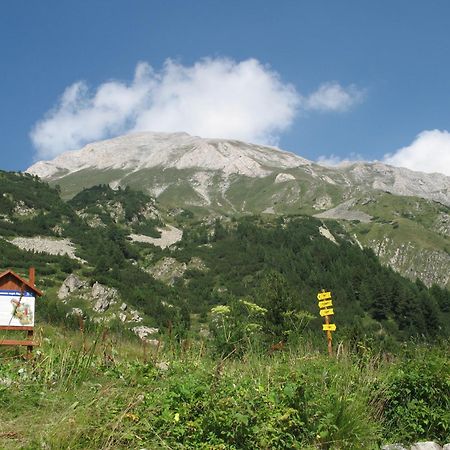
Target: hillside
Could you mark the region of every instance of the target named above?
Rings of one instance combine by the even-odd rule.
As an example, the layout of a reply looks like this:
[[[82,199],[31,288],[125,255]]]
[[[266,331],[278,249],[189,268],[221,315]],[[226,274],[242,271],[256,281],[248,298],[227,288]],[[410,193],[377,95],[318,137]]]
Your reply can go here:
[[[192,326],[202,328],[212,306],[231,303],[246,296],[257,304],[271,305],[270,290],[276,298],[282,298],[284,311],[303,311],[317,317],[315,297],[318,290],[325,287],[335,292],[341,334],[349,337],[371,335],[383,345],[417,335],[429,337],[448,334],[449,291],[434,286],[430,289],[420,282],[413,283],[381,265],[371,250],[361,250],[356,241],[337,222],[305,216],[276,217],[272,215],[235,218],[199,218],[187,209],[165,209],[149,195],[128,188],[113,190],[107,186],[94,187],[81,192],[66,203],[60,200],[57,191],[29,175],[2,173],[1,178],[8,181],[8,206],[1,211],[0,232],[4,266],[24,272],[31,263],[35,265],[46,295],[40,314],[50,320],[64,317],[78,307],[87,318],[109,322],[114,327],[131,329],[138,325],[170,329],[183,336]],[[61,284],[73,272],[78,279],[67,282],[65,296],[60,298]],[[290,318],[283,318],[283,331],[295,332]],[[319,329],[320,318],[316,318],[308,326],[313,333]],[[30,213],[17,215],[17,205],[24,205]],[[55,247],[62,249],[59,255],[49,250]],[[107,300],[99,303],[99,290]]]
[[[100,184],[107,184],[113,188],[128,187],[152,195],[164,209],[187,208],[199,218],[213,216],[242,216],[256,214],[274,215],[301,214],[340,221],[347,231],[365,247],[373,249],[382,262],[414,281],[418,276],[428,287],[435,283],[450,289],[450,178],[440,174],[427,174],[389,166],[379,163],[357,163],[336,168],[322,167],[296,155],[277,149],[235,141],[194,137],[184,133],[141,133],[90,144],[78,151],[64,153],[51,161],[40,161],[27,170],[60,189],[63,198],[70,198],[85,188]]]

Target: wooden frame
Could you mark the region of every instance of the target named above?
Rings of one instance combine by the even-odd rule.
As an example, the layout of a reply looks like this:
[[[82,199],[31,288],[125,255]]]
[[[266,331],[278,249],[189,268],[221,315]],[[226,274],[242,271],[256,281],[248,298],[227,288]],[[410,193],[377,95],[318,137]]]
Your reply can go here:
[[[10,270],[8,270],[0,274],[0,291],[16,290],[22,292],[29,292],[33,293],[35,297],[43,295],[41,291],[35,287],[35,269],[30,266],[29,273],[29,281]],[[34,326],[8,325],[0,325],[0,330],[11,331],[27,331],[27,339],[23,340],[13,339],[0,339],[0,346],[27,346],[27,355],[30,356],[34,346],[39,345],[33,340],[34,332]]]

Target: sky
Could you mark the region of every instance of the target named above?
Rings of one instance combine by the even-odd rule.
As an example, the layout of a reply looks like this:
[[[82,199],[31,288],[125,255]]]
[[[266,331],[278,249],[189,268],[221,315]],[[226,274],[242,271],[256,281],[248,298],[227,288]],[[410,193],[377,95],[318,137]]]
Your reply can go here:
[[[90,142],[136,131],[183,131],[204,137],[223,137],[276,146],[312,160],[332,165],[351,160],[381,161],[417,170],[450,174],[450,2],[443,0],[429,2],[414,0],[283,1],[163,0],[81,0],[77,1],[45,0],[34,2],[26,0],[1,0],[0,5],[0,46],[1,54],[0,101],[1,170],[24,170],[37,160],[50,159],[65,151],[77,149]]]

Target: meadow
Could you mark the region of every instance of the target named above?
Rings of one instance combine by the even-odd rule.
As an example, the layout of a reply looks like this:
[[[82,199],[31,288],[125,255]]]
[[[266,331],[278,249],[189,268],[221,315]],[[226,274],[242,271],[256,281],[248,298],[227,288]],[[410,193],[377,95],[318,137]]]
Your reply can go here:
[[[300,335],[289,341],[284,348],[272,352],[261,341],[249,341],[242,352],[219,353],[214,337],[178,340],[165,336],[158,347],[143,344],[136,339],[104,330],[88,332],[47,325],[38,329],[38,338],[41,343],[29,360],[23,358],[24,349],[2,348],[0,355],[0,448],[49,449],[181,449],[376,449],[389,442],[409,443],[422,439],[444,443],[450,441],[450,367],[446,341],[432,345],[413,341],[402,345],[395,354],[378,351],[361,342],[351,346],[335,338],[335,355],[329,358],[324,341]]]

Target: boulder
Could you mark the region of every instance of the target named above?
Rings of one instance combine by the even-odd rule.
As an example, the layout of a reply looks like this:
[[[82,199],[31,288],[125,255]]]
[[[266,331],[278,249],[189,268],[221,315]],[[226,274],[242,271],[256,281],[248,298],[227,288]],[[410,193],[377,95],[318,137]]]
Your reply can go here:
[[[381,450],[408,450],[403,445],[398,443],[393,443],[395,444],[389,444],[382,446]]]
[[[157,369],[164,372],[168,370],[169,368],[169,363],[162,361],[161,362],[157,362],[155,365]]]
[[[138,311],[134,310],[129,310],[130,318],[128,321],[129,322],[133,322],[137,323],[142,322],[143,318],[139,315]]]
[[[93,308],[94,312],[104,312],[113,304],[114,304],[118,296],[117,290],[113,288],[110,288],[99,283],[96,281],[92,287],[91,294],[92,297],[95,302]]]
[[[119,319],[121,322],[125,322],[127,317],[126,314],[125,314],[122,312],[121,311],[118,315]]]
[[[86,282],[81,280],[76,276],[74,274],[70,274],[64,281],[61,286],[59,290],[57,295],[60,300],[64,300],[72,293],[82,288],[86,285]]]
[[[442,447],[436,443],[432,441],[427,441],[425,442],[419,442],[415,443],[411,446],[411,450],[442,450]]]
[[[142,341],[148,341],[146,338],[151,335],[157,334],[159,331],[159,329],[145,326],[136,326],[138,327],[133,327],[132,330]]]

